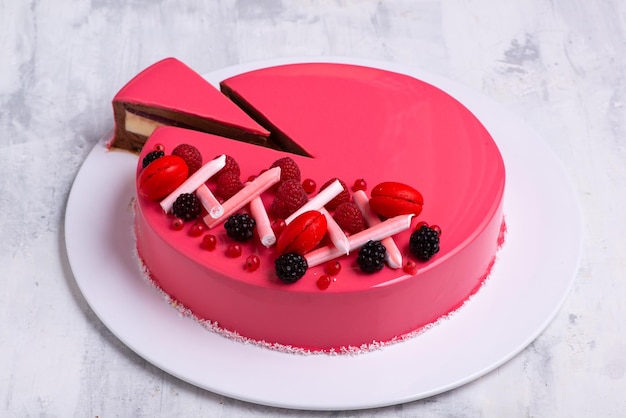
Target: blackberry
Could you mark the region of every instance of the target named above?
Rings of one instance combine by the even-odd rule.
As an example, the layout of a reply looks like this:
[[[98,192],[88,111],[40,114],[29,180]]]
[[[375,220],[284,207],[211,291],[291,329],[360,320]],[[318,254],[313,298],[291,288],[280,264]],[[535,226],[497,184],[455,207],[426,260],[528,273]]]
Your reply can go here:
[[[373,273],[379,271],[383,268],[385,263],[386,249],[384,245],[380,241],[370,240],[364,246],[360,248],[356,261],[362,271],[366,273]]]
[[[190,221],[196,218],[200,215],[201,211],[201,206],[199,201],[195,194],[191,193],[181,193],[177,198],[173,204],[172,212],[175,216],[184,220],[185,221]]]
[[[424,225],[410,235],[409,248],[411,253],[417,258],[422,261],[427,261],[435,254],[439,251],[439,241],[440,243],[439,235],[436,230],[428,226]]]
[[[253,237],[253,232],[257,222],[248,214],[235,214],[230,216],[224,224],[228,236],[236,241],[241,242],[247,241]]]
[[[163,157],[165,155],[164,151],[152,151],[147,154],[146,155],[142,161],[142,168],[146,167],[152,162],[159,158]]]
[[[294,283],[304,276],[308,268],[308,264],[306,258],[296,253],[287,253],[278,257],[275,261],[275,269],[277,277],[284,283],[289,284]]]

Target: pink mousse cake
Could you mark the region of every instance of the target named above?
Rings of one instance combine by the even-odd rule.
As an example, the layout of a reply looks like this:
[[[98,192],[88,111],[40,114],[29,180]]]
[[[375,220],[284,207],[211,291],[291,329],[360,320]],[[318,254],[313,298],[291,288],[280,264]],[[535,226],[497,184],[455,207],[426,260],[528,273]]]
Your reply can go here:
[[[150,135],[139,155],[135,227],[139,257],[154,283],[176,302],[216,329],[269,346],[316,352],[353,352],[406,338],[458,309],[481,287],[491,270],[504,233],[503,204],[505,169],[499,150],[486,129],[462,104],[441,90],[410,76],[368,67],[341,64],[315,63],[270,67],[238,75],[221,82],[223,92],[267,130],[282,150],[187,129],[160,126]],[[308,208],[316,227],[323,223],[323,236],[305,249],[292,243],[310,242],[292,231],[304,214],[285,224],[286,215],[275,208],[287,172],[293,174],[293,164],[301,174],[295,183],[306,192],[306,201],[315,203],[323,185],[339,178],[342,197],[358,204],[364,225],[355,231],[345,226],[345,215],[339,215],[340,232],[332,220],[339,209],[324,203],[337,192]],[[387,247],[387,262],[368,273],[357,261],[364,243],[370,239]],[[306,269],[294,279],[283,280],[276,266],[286,245],[306,261]],[[235,214],[251,214],[257,223],[251,238],[241,242],[231,236],[224,223]],[[246,187],[234,197],[226,196],[217,179],[233,159],[241,171],[235,175]],[[384,213],[378,208],[382,194],[402,195],[410,189],[409,205],[418,209],[403,213]],[[171,206],[184,191],[201,203],[201,212],[185,222]],[[432,246],[427,258],[417,256],[411,239],[422,226],[430,230]],[[190,176],[187,167],[197,163],[199,153],[203,167]],[[264,239],[268,222],[279,243]],[[293,242],[280,242],[289,229]],[[171,153],[183,143],[187,151]],[[313,235],[308,223],[302,234]],[[209,213],[216,208],[224,209],[225,214]],[[179,202],[178,208],[194,205],[189,202]],[[288,156],[289,164],[274,164]],[[259,205],[268,217],[258,216]],[[346,242],[350,253],[339,250]],[[292,187],[290,197],[299,194]]]
[[[185,64],[174,58],[167,58],[150,66],[137,75],[122,88],[113,99],[113,107],[116,126],[114,137],[110,146],[136,152],[140,151],[148,136],[159,126],[170,125],[188,128],[250,142],[264,144],[270,133],[249,117],[208,82]]]

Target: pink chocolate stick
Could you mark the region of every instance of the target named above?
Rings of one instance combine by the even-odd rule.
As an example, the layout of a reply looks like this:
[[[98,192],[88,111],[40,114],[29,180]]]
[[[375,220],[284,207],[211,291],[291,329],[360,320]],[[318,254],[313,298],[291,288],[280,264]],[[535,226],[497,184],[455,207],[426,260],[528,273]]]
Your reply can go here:
[[[400,215],[386,220],[376,225],[348,237],[349,245],[349,250],[352,251],[361,247],[370,240],[381,240],[385,238],[396,234],[410,228],[411,222],[411,218],[415,215],[409,214],[407,215]],[[309,268],[326,262],[343,255],[343,253],[334,246],[327,246],[311,251],[305,255]]]
[[[336,196],[343,191],[343,187],[339,181],[340,180],[336,180],[322,190],[301,207],[288,217],[285,219],[285,223],[288,224],[301,214],[307,211],[314,210],[318,210],[318,211],[322,208]]]
[[[268,248],[275,244],[277,239],[273,230],[263,202],[260,196],[258,196],[251,200],[249,205],[251,214],[256,223],[256,228],[262,245]]]
[[[382,222],[376,213],[371,208],[369,205],[369,200],[364,191],[360,190],[354,192],[352,197],[354,202],[362,213],[368,226],[371,227]],[[403,262],[402,255],[393,238],[394,237],[387,237],[380,241],[385,247],[387,251],[385,260],[390,268],[397,269],[401,267]]]
[[[183,193],[192,193],[197,189],[211,177],[219,171],[225,166],[225,155],[221,155],[205,164],[193,174],[167,197],[160,202],[161,207],[166,213],[171,211],[173,204],[179,195]]]
[[[323,207],[318,210],[326,217],[327,223],[327,232],[334,246],[344,254],[349,254],[349,241],[347,237],[341,228],[326,209]]]
[[[231,215],[251,201],[253,199],[259,196],[265,191],[280,180],[280,167],[274,167],[262,173],[233,196],[222,204],[224,210],[224,214],[220,218],[214,219],[208,215],[203,218],[209,229],[219,224],[227,219]]]
[[[210,216],[215,219],[219,218],[224,213],[224,209],[218,200],[213,194],[209,188],[204,183],[196,189],[195,193],[203,207],[205,208]]]

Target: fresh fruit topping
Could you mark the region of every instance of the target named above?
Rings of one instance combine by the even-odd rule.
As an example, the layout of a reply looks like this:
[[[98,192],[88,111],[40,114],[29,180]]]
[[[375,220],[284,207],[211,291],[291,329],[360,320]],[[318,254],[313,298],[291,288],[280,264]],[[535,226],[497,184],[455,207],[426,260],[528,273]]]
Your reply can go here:
[[[224,168],[223,168],[215,175],[219,177],[224,174],[229,173],[235,175],[239,178],[241,176],[240,167],[236,160],[231,156],[230,155],[226,155],[226,162]]]
[[[361,190],[363,191],[367,189],[367,184],[363,178],[355,180],[355,181],[352,187],[353,192],[354,191],[358,191]]]
[[[276,192],[274,200],[270,208],[270,213],[276,218],[280,218],[285,219],[308,201],[308,197],[299,180],[287,180],[281,184]]]
[[[279,237],[287,226],[285,221],[282,219],[276,219],[272,221],[271,226],[273,231],[277,238],[278,237]]]
[[[289,180],[294,180],[300,183],[301,179],[301,173],[299,168],[296,162],[290,157],[284,157],[275,161],[269,168],[280,167],[281,171],[280,180],[279,184]]]
[[[338,206],[349,201],[350,199],[350,195],[347,187],[345,183],[341,180],[337,178],[332,178],[323,185],[320,189],[320,191],[331,185],[334,181],[338,180],[343,188],[343,191],[342,191],[325,205],[325,208],[330,211],[334,211]]]
[[[201,248],[202,248],[208,251],[212,251],[216,248],[217,244],[217,239],[215,235],[211,234],[206,234],[203,238],[201,244]]]
[[[412,254],[421,261],[427,261],[435,254],[439,251],[439,241],[440,243],[439,234],[433,228],[426,226],[421,226],[420,229],[413,232],[410,237],[409,244],[409,248]]]
[[[417,263],[414,263],[416,262],[412,260],[408,260],[404,263],[403,267],[403,271],[408,274],[412,275],[416,274],[418,270]]]
[[[240,179],[239,175],[232,172],[227,172],[218,176],[216,182],[216,188],[215,193],[221,197],[225,200],[229,199],[242,189],[244,186]]]
[[[242,255],[242,248],[240,244],[234,243],[230,243],[227,247],[225,254],[227,257],[232,258],[236,258]]]
[[[336,276],[341,270],[341,266],[342,267],[340,262],[336,260],[329,262],[325,264],[324,268],[324,272],[328,275],[332,276]]]
[[[224,224],[225,229],[228,236],[236,241],[243,242],[250,240],[253,236],[253,233],[257,222],[248,214],[237,213],[230,216]]]
[[[201,222],[197,222],[193,225],[191,227],[189,230],[189,235],[194,237],[198,237],[202,235],[206,230],[207,229],[206,225],[203,222],[199,221]]]
[[[138,184],[139,194],[150,200],[159,200],[167,196],[172,192],[186,180],[188,176],[188,168],[186,163],[181,157],[170,155],[166,155],[154,161],[144,168],[139,175],[137,182]]]
[[[184,159],[188,166],[189,170],[189,175],[194,173],[201,167],[203,163],[201,154],[198,149],[194,146],[187,144],[181,144],[172,149],[172,154],[180,157]]]
[[[422,212],[423,198],[420,192],[408,185],[396,182],[383,182],[374,187],[371,192],[370,207],[379,215],[387,218],[405,214],[411,214],[418,215]]]
[[[364,273],[373,273],[379,271],[384,267],[385,263],[386,248],[382,244],[380,241],[374,240],[370,240],[364,245],[359,250],[356,262]]]
[[[177,217],[172,220],[171,227],[174,230],[178,231],[182,230],[185,224],[185,221],[182,219]]]
[[[154,151],[165,151],[165,148],[163,144],[159,143],[158,143],[154,145]]]
[[[333,218],[344,231],[350,234],[354,234],[365,229],[365,222],[361,212],[355,203],[351,202],[347,202],[338,206],[333,214]]]
[[[419,221],[415,226],[414,230],[418,230],[423,226],[429,226],[429,224],[427,222],[423,221]]]
[[[191,193],[183,193],[178,196],[173,205],[172,211],[175,216],[184,220],[185,221],[190,221],[197,218],[201,212],[201,206],[199,201],[195,194]]]
[[[166,154],[162,151],[151,151],[143,158],[142,163],[142,168],[144,168],[157,159],[162,157]]]
[[[316,283],[317,287],[321,290],[323,290],[327,289],[330,285],[332,281],[332,278],[328,275],[323,275],[318,278],[318,279]]]
[[[437,225],[432,225],[431,228],[436,232],[438,236],[441,236],[442,230],[441,232],[441,228]]]
[[[261,262],[259,257],[256,255],[252,255],[248,256],[244,264],[244,269],[249,272],[253,272],[259,268]]]
[[[313,193],[316,189],[316,183],[314,180],[310,179],[306,179],[302,181],[302,186],[306,193],[309,194]]]
[[[289,253],[279,256],[275,261],[275,272],[279,279],[284,283],[289,284],[294,283],[304,276],[308,268],[307,260],[301,255],[293,253]]]
[[[327,224],[326,217],[318,211],[308,211],[296,217],[291,223],[289,223],[280,235],[277,241],[277,251],[279,254],[290,253],[305,254],[319,244],[326,233],[327,229]]]

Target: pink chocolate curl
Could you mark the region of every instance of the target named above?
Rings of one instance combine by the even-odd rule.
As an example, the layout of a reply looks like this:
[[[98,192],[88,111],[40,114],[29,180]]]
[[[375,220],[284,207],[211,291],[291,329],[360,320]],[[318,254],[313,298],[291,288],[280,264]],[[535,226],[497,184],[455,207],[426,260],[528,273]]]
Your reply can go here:
[[[349,245],[349,252],[361,247],[370,240],[381,240],[396,234],[410,228],[412,214],[407,215],[400,215],[386,220],[376,225],[348,237]],[[319,248],[308,253],[305,255],[309,268],[326,262],[345,254],[333,245]]]
[[[160,202],[161,207],[166,213],[172,210],[173,204],[179,195],[183,193],[190,193],[194,192],[210,178],[225,166],[225,155],[221,155],[205,164],[193,174],[167,197]]]
[[[331,241],[336,248],[344,254],[349,254],[349,242],[348,238],[345,234],[341,228],[330,214],[325,208],[322,207],[318,210],[325,216],[327,223],[327,233]]]
[[[251,200],[249,205],[251,214],[256,223],[257,232],[261,242],[265,247],[269,248],[276,243],[277,239],[271,225],[267,212],[260,196],[258,196]]]
[[[336,180],[322,190],[301,207],[288,217],[285,219],[285,223],[288,224],[294,219],[301,214],[307,211],[314,210],[318,210],[318,211],[322,208],[336,196],[343,191],[343,187],[339,181],[340,180]]]
[[[353,193],[353,200],[363,215],[369,228],[382,222],[376,213],[370,208],[367,196],[363,190],[358,190]],[[391,237],[387,237],[380,241],[385,247],[387,251],[385,260],[390,268],[397,269],[402,267],[403,260],[402,259],[402,255],[393,238]]]
[[[252,181],[244,186],[245,187],[221,205],[224,209],[224,213],[220,218],[214,219],[208,215],[204,217],[204,221],[210,229],[224,221],[231,215],[258,196],[280,180],[280,167],[274,167],[262,173]]]
[[[206,185],[207,184],[203,184],[199,186],[195,193],[203,207],[204,207],[210,216],[215,219],[219,218],[224,213],[224,209],[218,200]]]

